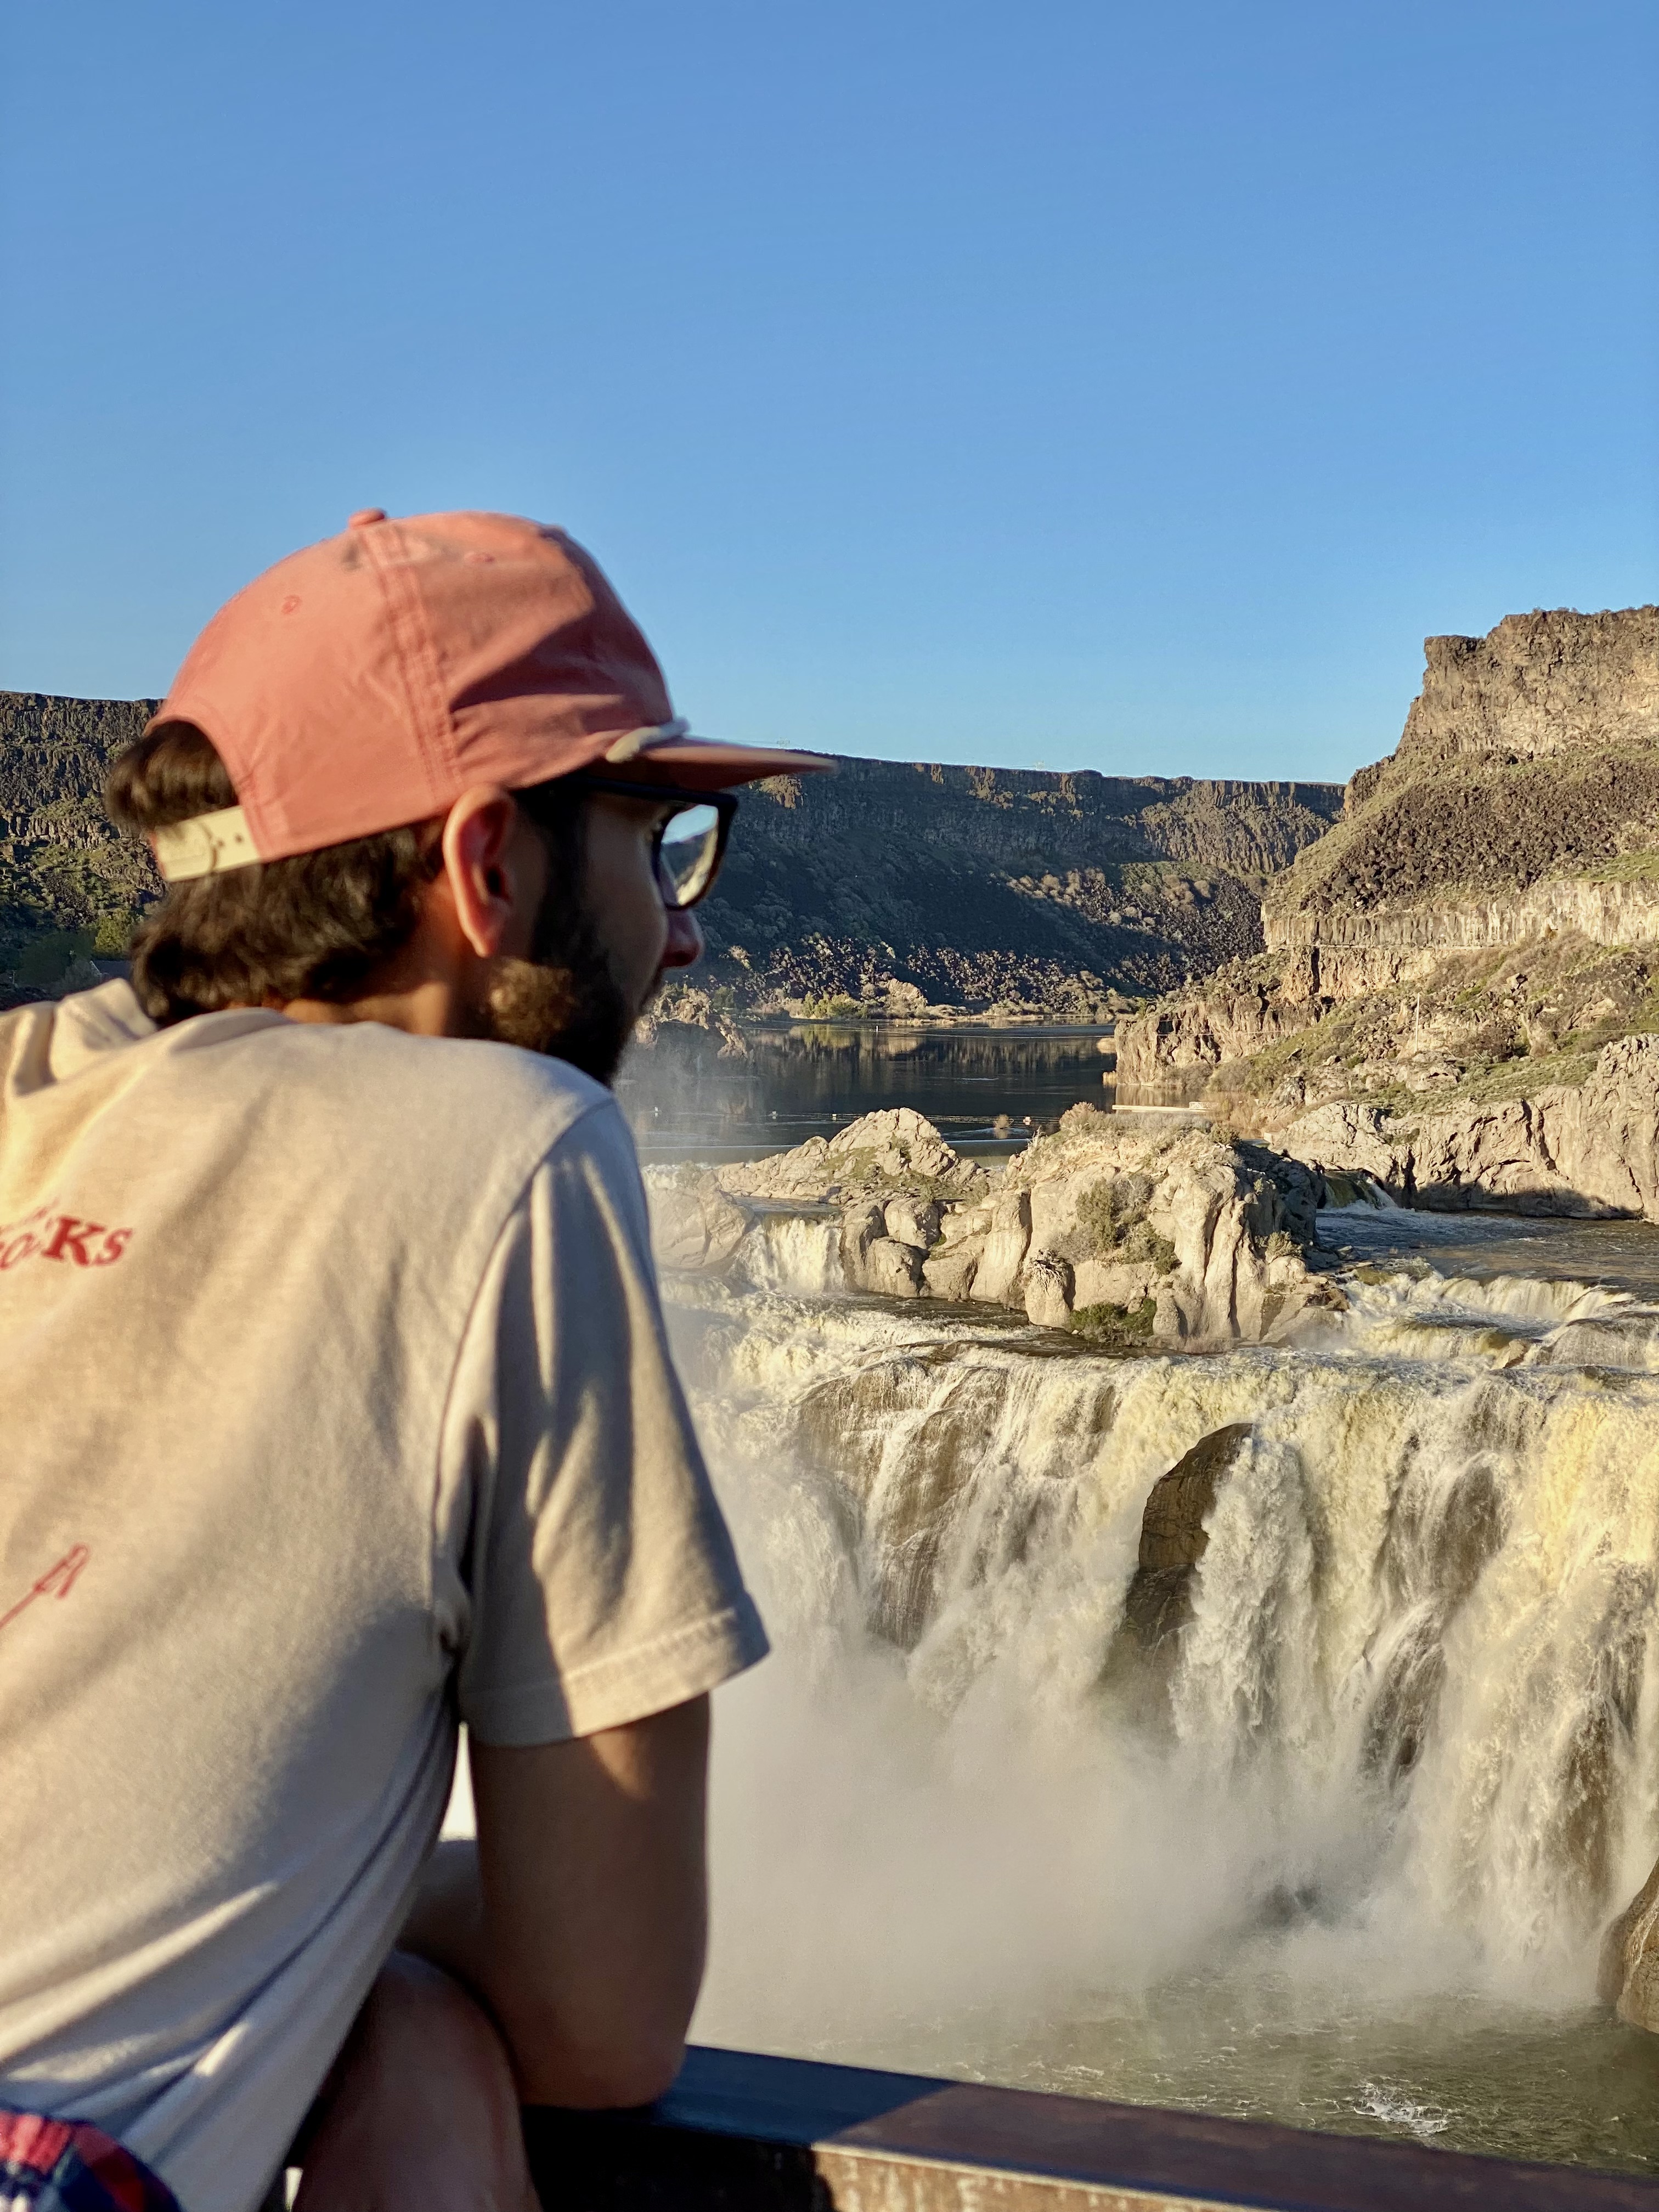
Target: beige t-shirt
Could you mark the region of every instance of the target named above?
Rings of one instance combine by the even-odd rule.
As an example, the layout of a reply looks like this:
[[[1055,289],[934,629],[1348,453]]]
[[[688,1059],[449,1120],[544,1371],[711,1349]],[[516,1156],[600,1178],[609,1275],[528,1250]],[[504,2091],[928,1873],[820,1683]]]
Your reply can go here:
[[[97,2121],[152,2164],[191,2212],[246,2212],[268,2181],[393,1938],[445,1809],[459,1718],[489,1744],[550,1742],[646,1717],[712,1687],[765,1650],[665,1348],[633,1146],[611,1094],[565,1066],[495,1044],[411,1038],[380,1025],[306,1026],[258,1010],[204,1017],[157,1033],[122,983],[0,1019],[0,2102]]]

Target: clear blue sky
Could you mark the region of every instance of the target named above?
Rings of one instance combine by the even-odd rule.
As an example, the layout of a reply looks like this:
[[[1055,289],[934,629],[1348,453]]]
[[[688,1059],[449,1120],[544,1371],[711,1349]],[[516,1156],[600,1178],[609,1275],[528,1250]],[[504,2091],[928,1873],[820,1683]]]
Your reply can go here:
[[[1429,630],[1480,631],[1516,608],[1622,605],[1659,598],[1659,6],[1652,0],[291,0],[258,9],[216,0],[59,1],[9,10],[0,61],[0,685],[88,694],[156,692],[213,607],[259,567],[365,505],[506,507],[565,523],[598,550],[660,650],[679,706],[709,731],[890,756],[1172,773],[1338,778],[1395,743]]]

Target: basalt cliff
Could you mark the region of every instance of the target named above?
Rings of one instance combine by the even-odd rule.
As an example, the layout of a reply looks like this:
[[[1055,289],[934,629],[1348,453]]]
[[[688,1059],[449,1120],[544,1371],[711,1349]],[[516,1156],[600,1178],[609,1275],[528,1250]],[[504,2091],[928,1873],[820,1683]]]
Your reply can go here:
[[[1200,1089],[1234,1125],[1327,1154],[1325,1165],[1380,1167],[1397,1194],[1430,1203],[1659,1215],[1650,1164],[1656,1053],[1643,1042],[1659,1030],[1659,608],[1588,615],[1559,611],[1506,617],[1486,638],[1430,638],[1424,680],[1395,753],[1351,780],[1340,821],[1269,885],[1263,904],[1264,951],[1164,998],[1120,1032],[1119,1074],[1123,1084]]]
[[[1261,948],[1262,886],[1337,818],[1340,787],[907,765],[846,757],[833,777],[775,780],[747,792],[722,878],[702,910],[710,955],[702,979],[729,1012],[1001,1012],[1092,1019]],[[0,993],[60,988],[72,962],[122,952],[140,910],[160,890],[147,854],[118,836],[104,816],[100,795],[110,757],[140,732],[155,702],[92,701],[0,693]]]

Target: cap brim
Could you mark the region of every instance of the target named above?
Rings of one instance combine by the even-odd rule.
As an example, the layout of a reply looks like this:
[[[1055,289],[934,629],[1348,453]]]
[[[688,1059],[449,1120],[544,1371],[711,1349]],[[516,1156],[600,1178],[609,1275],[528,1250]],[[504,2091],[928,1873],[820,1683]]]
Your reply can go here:
[[[833,771],[836,764],[831,757],[806,752],[750,746],[689,736],[667,738],[640,746],[621,767],[623,772],[667,776],[675,784],[699,789],[719,789],[777,776]]]

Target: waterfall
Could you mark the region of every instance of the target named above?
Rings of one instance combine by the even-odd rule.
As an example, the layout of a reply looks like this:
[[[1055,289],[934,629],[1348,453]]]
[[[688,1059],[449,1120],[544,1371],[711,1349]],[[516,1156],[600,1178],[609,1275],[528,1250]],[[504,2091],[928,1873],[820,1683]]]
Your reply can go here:
[[[1407,1273],[1354,1284],[1351,1313],[1297,1350],[1112,1357],[1025,1327],[700,1280],[672,1292],[672,1326],[711,1459],[779,1653],[724,1698],[716,1753],[717,1929],[702,2033],[837,2047],[947,2013],[1077,2006],[1270,1947],[1275,1971],[1443,1992],[1475,1986],[1544,2007],[1585,2002],[1600,1926],[1648,1873],[1659,1838],[1659,1677],[1651,1630],[1659,1546],[1659,1314],[1583,1284],[1467,1283]],[[1217,1491],[1183,1630],[1132,1670],[1116,1663],[1151,1486],[1200,1441],[1237,1423],[1248,1431]]]
[[[840,1255],[841,1217],[814,1218],[794,1213],[763,1214],[744,1238],[732,1263],[737,1278],[760,1290],[789,1291],[808,1296],[833,1294],[842,1287],[842,1271]]]

